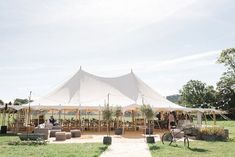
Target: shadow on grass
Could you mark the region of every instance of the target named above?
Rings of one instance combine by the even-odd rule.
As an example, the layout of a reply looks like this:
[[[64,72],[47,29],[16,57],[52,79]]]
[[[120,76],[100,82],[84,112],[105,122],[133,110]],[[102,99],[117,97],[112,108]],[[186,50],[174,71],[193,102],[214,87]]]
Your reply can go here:
[[[154,145],[150,145],[149,149],[152,151],[154,151],[160,149],[160,147],[157,147],[159,146],[152,144]]]
[[[190,148],[188,149],[194,152],[208,152],[209,150],[201,148]]]
[[[181,148],[183,147],[177,144],[172,144],[168,146],[176,148]]]
[[[101,147],[99,147],[99,150],[101,150],[101,152],[104,152],[108,147],[109,146],[105,145]]]

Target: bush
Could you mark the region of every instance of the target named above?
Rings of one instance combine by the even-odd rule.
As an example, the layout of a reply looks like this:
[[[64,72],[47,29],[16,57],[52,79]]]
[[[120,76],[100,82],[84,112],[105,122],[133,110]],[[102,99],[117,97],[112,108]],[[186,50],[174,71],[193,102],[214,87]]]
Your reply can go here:
[[[23,133],[19,133],[18,135],[21,141],[26,141],[30,140],[35,141],[40,140],[44,140],[45,135],[42,133],[27,133],[29,134]]]
[[[8,142],[8,145],[16,145],[14,146],[21,145],[46,145],[48,141],[44,140],[29,141],[22,141],[16,140],[18,141],[12,141]]]
[[[206,127],[204,128],[203,128],[200,130],[199,139],[209,141],[223,141],[227,140],[225,136],[225,133],[223,128],[219,127]]]

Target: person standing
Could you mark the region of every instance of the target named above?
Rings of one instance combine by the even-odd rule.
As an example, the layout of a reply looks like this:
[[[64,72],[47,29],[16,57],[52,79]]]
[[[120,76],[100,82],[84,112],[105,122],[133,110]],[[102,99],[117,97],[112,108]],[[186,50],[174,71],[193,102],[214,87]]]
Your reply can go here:
[[[55,125],[55,120],[53,116],[51,116],[49,120],[50,123],[54,125],[53,126]]]
[[[173,125],[174,127],[175,125],[175,118],[172,112],[171,111],[168,117],[168,121],[169,121],[168,125],[169,131]]]

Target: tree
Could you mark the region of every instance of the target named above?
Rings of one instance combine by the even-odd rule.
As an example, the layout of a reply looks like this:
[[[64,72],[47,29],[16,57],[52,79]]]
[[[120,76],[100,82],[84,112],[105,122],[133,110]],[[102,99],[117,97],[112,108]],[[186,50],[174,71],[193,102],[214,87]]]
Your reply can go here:
[[[117,128],[119,128],[119,124],[120,118],[122,115],[122,110],[121,106],[117,106],[115,109],[114,113],[116,118],[117,126]]]
[[[102,112],[103,120],[105,120],[107,125],[107,136],[105,137],[103,137],[103,144],[108,144],[109,146],[112,142],[112,139],[110,135],[110,121],[112,120],[113,112],[111,108],[110,108],[108,104],[104,107],[104,108]]]
[[[4,105],[4,103],[0,98],[0,105]]]
[[[235,71],[235,48],[228,48],[230,49],[226,49],[222,51],[217,62],[221,64],[224,64],[227,69],[227,72],[232,72],[234,75]]]
[[[105,120],[107,124],[107,136],[111,135],[110,134],[110,128],[109,130],[110,126],[110,122],[112,119],[113,113],[112,109],[108,106],[105,106],[104,110],[102,112],[103,120]]]
[[[23,99],[17,98],[15,99],[13,104],[15,105],[19,105],[26,104],[28,103],[28,99]]]
[[[181,95],[181,99],[180,101],[181,103],[191,107],[208,107],[215,104],[216,100],[216,91],[215,91],[213,86],[209,86],[202,82],[197,80],[190,80],[187,84],[183,86],[183,88],[179,91]]]
[[[150,126],[150,121],[153,120],[154,116],[154,112],[150,105],[145,105],[141,106],[140,110],[145,119],[144,122],[145,124],[144,124],[146,127],[146,124],[145,120],[149,121],[148,122],[149,136],[150,134],[150,129],[151,131]]]
[[[218,101],[216,105],[219,109],[220,108],[227,110],[231,113],[234,114],[235,106],[235,48],[230,48],[222,51],[217,62],[217,63],[222,64],[227,68],[225,72],[222,75],[219,81],[220,82],[217,82],[218,97]]]

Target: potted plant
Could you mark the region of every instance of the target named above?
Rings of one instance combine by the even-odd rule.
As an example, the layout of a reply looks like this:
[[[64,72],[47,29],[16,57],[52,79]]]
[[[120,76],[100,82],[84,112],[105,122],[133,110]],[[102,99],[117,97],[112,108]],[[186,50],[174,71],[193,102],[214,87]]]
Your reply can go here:
[[[119,106],[117,106],[114,113],[116,118],[116,125],[117,125],[115,129],[115,135],[122,135],[122,129],[119,125],[120,118],[122,115],[122,108]]]
[[[150,125],[150,121],[152,120],[154,116],[154,112],[150,105],[143,105],[142,107],[141,105],[141,110],[142,114],[144,117],[144,125],[146,129],[145,130],[145,134],[146,134],[150,135],[148,136],[146,138],[147,143],[155,143],[155,140],[153,136],[151,136],[152,133],[153,135],[153,130]],[[148,128],[146,128],[146,119],[148,122]]]
[[[110,109],[108,105],[107,105],[102,112],[103,120],[105,120],[107,125],[107,136],[103,138],[103,144],[110,145],[112,142],[112,138],[110,136],[110,122],[112,119],[113,112],[111,108]]]

